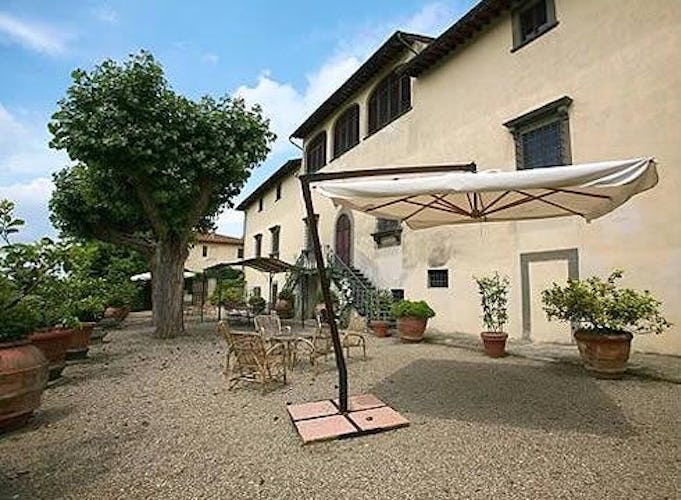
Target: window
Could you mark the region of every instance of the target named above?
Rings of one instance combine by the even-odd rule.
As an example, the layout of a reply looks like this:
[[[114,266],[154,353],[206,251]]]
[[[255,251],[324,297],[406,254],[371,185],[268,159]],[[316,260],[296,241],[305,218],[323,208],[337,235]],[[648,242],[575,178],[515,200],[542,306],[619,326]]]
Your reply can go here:
[[[257,234],[254,236],[255,250],[255,257],[257,258],[261,257],[262,247],[262,234]]]
[[[252,296],[257,297],[261,297],[261,287],[259,286],[254,286],[252,290]]]
[[[263,198],[261,197],[258,201],[258,212],[264,211],[263,210]]]
[[[399,76],[393,73],[379,83],[369,99],[368,122],[368,133],[372,134],[397,118],[402,114],[411,108],[411,94],[410,77],[407,75]]]
[[[558,24],[556,18],[554,0],[528,0],[530,1],[520,2],[512,14],[513,28],[513,50],[517,50],[524,45],[537,38]]]
[[[281,198],[281,193],[282,187],[281,183],[278,183],[276,187],[276,200],[282,199]]]
[[[205,245],[203,245],[202,248],[202,257],[207,257],[208,255],[208,247]]]
[[[402,231],[400,222],[399,220],[378,218],[376,225],[376,231],[371,235],[379,248],[383,248],[387,247],[396,246],[401,244],[401,235]]]
[[[448,270],[438,270],[432,269],[428,271],[428,288],[448,288]]]
[[[243,259],[244,257],[244,251],[243,247],[241,247],[237,249],[237,258],[239,259]]]
[[[311,140],[306,149],[306,167],[308,173],[314,172],[326,165],[326,132],[322,131]]]
[[[333,152],[334,158],[339,156],[359,143],[359,105],[354,104],[341,114],[334,124],[334,135]]]
[[[271,250],[270,257],[275,258],[279,258],[280,234],[280,226],[275,226],[269,229],[271,233]]]
[[[529,169],[571,164],[568,110],[572,100],[566,96],[503,124],[510,130],[514,137],[516,150],[516,169]]]
[[[393,301],[397,302],[404,299],[404,290],[402,289],[393,289],[391,290]]]

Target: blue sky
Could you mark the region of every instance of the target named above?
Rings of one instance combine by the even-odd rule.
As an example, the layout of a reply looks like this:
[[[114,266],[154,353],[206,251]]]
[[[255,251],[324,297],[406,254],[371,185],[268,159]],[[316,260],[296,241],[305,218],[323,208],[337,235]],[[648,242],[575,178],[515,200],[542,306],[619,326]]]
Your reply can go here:
[[[266,162],[254,172],[237,203],[288,158],[298,156],[300,152],[288,143],[288,135],[396,29],[431,35],[439,34],[474,4],[474,0],[441,0],[435,1],[395,0],[330,2],[257,0],[243,1],[178,1],[146,0],[109,2],[85,1],[0,0],[0,187],[0,197],[16,200],[19,214],[28,221],[22,237],[25,241],[45,235],[56,236],[48,220],[47,202],[52,188],[51,174],[69,163],[65,154],[49,150],[46,124],[70,82],[70,72],[77,67],[89,69],[107,57],[120,60],[143,48],[151,51],[162,63],[173,89],[195,99],[202,95],[241,95],[250,103],[260,102],[279,138]],[[219,232],[241,236],[242,214],[226,209],[217,221]]]

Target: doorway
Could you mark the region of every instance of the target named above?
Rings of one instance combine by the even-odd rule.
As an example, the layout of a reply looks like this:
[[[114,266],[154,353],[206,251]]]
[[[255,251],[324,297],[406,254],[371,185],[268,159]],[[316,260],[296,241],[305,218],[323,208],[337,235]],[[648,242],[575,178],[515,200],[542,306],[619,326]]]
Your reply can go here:
[[[335,235],[335,253],[338,258],[348,266],[352,266],[352,224],[350,218],[347,214],[343,213],[338,218],[336,222]]]

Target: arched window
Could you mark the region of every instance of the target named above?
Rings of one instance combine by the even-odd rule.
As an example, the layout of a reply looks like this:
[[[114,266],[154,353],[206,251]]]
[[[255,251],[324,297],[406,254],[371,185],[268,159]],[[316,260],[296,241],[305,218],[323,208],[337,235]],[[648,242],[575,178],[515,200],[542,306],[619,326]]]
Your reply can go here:
[[[394,73],[392,73],[379,83],[369,99],[368,120],[368,133],[370,134],[378,130],[398,117],[407,110],[411,108],[411,94],[410,77],[407,75],[400,76]]]
[[[334,125],[334,132],[333,154],[334,158],[339,156],[359,143],[359,105],[353,104],[339,116]]]
[[[322,131],[313,138],[309,143],[306,149],[306,168],[308,173],[314,172],[326,165],[326,132]]]

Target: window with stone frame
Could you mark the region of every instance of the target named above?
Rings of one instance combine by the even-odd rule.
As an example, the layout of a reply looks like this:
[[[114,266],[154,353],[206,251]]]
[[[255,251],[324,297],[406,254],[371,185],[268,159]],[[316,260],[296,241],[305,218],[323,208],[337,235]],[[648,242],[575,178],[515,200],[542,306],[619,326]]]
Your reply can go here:
[[[569,120],[568,109],[573,100],[566,96],[505,123],[504,124],[514,136],[516,156],[516,168],[520,170],[564,165],[571,164],[571,158]]]
[[[274,226],[269,229],[271,233],[271,250],[270,257],[275,258],[279,258],[280,236],[280,232],[281,226]]]
[[[378,247],[381,248],[393,246],[397,246],[401,244],[401,236],[402,230],[400,221],[395,219],[377,218],[376,221],[376,229],[372,236]]]
[[[513,52],[539,37],[557,25],[555,6],[554,0],[516,0],[512,12],[513,40]]]
[[[322,131],[313,138],[310,141],[306,148],[306,168],[308,173],[313,173],[325,166],[327,162],[326,155],[326,131]]]
[[[262,251],[262,234],[257,234],[255,235],[254,236],[254,243],[255,255],[253,255],[257,258],[261,257]]]
[[[447,269],[428,269],[428,288],[449,288],[449,275]]]
[[[393,72],[385,78],[378,84],[369,98],[368,109],[368,133],[371,134],[377,131],[400,116],[411,108],[411,81],[409,75],[401,75],[397,72]]]
[[[354,104],[349,107],[339,116],[334,125],[333,134],[334,138],[333,147],[333,155],[335,159],[359,143],[359,104]]]

